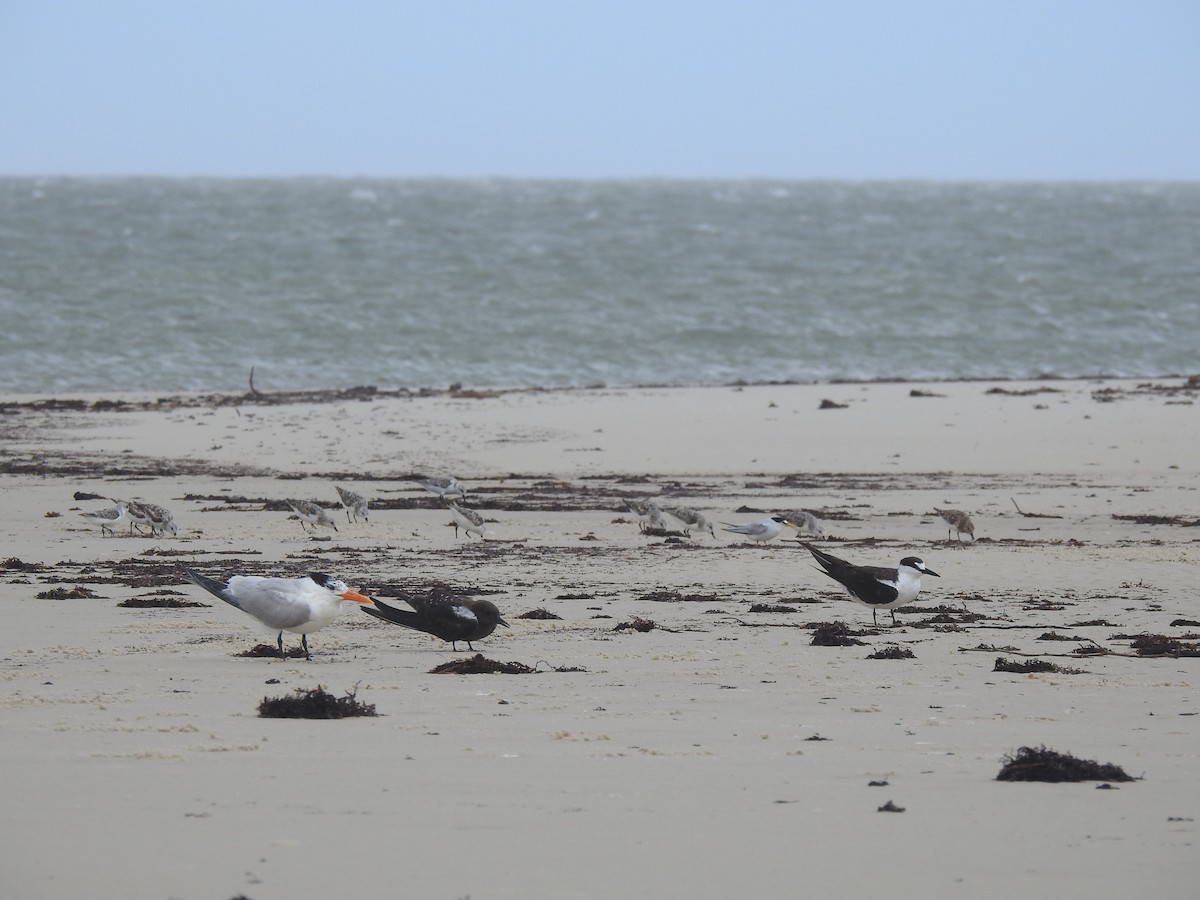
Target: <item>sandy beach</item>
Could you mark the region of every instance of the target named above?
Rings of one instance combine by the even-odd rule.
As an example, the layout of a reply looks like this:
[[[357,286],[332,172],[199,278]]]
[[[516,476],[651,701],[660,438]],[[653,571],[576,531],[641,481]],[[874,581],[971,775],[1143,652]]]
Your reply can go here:
[[[735,387],[420,392],[359,390],[325,395],[0,397],[2,675],[0,756],[6,787],[0,822],[0,887],[8,898],[178,898],[324,896],[455,898],[591,898],[1193,896],[1200,871],[1200,599],[1195,582],[1200,553],[1199,382],[1163,380],[766,385]],[[431,668],[472,654],[351,610],[309,639],[313,660],[239,657],[275,635],[180,577],[185,565],[212,575],[331,573],[381,599],[443,583],[494,600],[511,626],[474,644],[485,658],[535,667],[533,674],[433,675]],[[915,603],[878,620],[817,571],[808,552],[789,536],[757,546],[726,532],[643,534],[623,497],[696,507],[716,522],[745,523],[780,510],[811,510],[826,524],[825,550],[857,563],[888,566],[917,555],[935,571]],[[1002,759],[1022,747],[1040,747],[1120,766],[1138,780],[1118,784],[997,782]],[[322,721],[259,718],[259,701],[318,686],[375,706],[378,716]],[[157,503],[174,511],[179,535],[107,534],[79,513],[110,506],[108,497]],[[368,497],[371,520],[308,533],[284,502],[293,497],[336,507],[338,484]],[[415,479],[455,474],[488,524],[485,540],[455,534],[446,511]],[[813,646],[814,624],[845,622],[861,645]],[[996,660],[1047,660],[1068,671],[1027,674],[995,671]],[[969,512],[976,540],[956,538],[935,508]],[[1185,653],[1139,653],[1137,635],[1162,635]],[[204,606],[124,608],[137,598],[194,600]],[[895,646],[911,658],[868,658]]]

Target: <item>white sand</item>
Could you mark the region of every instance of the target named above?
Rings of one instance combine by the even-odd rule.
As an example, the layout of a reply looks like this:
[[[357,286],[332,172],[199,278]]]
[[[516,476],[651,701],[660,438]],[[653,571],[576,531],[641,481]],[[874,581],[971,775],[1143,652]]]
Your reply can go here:
[[[1133,382],[1047,382],[1053,393],[997,396],[983,383],[514,392],[480,399],[430,398],[121,412],[16,410],[1,418],[4,558],[45,566],[39,573],[0,568],[1,756],[6,787],[0,834],[0,888],[9,897],[366,897],[579,898],[1155,896],[1192,897],[1200,870],[1196,822],[1200,814],[1200,658],[1138,658],[1119,634],[1200,632],[1172,621],[1199,618],[1196,527],[1136,524],[1113,515],[1200,515],[1195,392],[1139,391]],[[488,658],[539,665],[538,675],[432,675],[430,668],[467,653],[353,612],[311,638],[313,662],[237,658],[232,654],[274,637],[181,579],[167,587],[209,608],[136,610],[115,604],[159,591],[129,581],[180,564],[221,572],[333,571],[357,585],[425,586],[432,579],[489,590],[512,625],[475,645]],[[811,647],[807,622],[871,625],[871,611],[847,601],[791,541],[747,547],[723,533],[670,543],[640,534],[620,495],[675,498],[730,523],[793,507],[826,512],[830,552],[875,565],[918,554],[943,577],[926,579],[919,607],[947,606],[988,616],[955,632],[920,626],[922,609],[852,647]],[[1002,755],[1039,745],[1118,766],[1145,780],[1113,786],[996,782]],[[344,523],[330,541],[312,540],[289,515],[214,497],[335,499],[335,482],[382,502],[368,526]],[[72,499],[76,491],[157,502],[176,511],[181,538],[105,537],[77,514],[105,503]],[[333,721],[259,719],[259,700],[318,685],[375,705],[380,717]],[[409,476],[453,473],[468,483],[494,540],[459,539]],[[1086,674],[1015,675],[992,671],[996,657],[1038,653]],[[951,542],[934,506],[968,510],[980,543]],[[38,591],[82,585],[97,599],[36,600]],[[865,659],[890,643],[912,649],[915,660]],[[791,601],[797,613],[749,613],[750,604]],[[612,630],[636,615],[661,626],[646,633]],[[640,599],[662,590],[709,598],[675,603]],[[1071,651],[1091,641],[1114,653],[1076,658]],[[515,618],[536,607],[559,614],[560,622]],[[1038,641],[1049,630],[1076,640]],[[817,410],[825,397],[849,408]],[[905,812],[877,812],[890,799]]]

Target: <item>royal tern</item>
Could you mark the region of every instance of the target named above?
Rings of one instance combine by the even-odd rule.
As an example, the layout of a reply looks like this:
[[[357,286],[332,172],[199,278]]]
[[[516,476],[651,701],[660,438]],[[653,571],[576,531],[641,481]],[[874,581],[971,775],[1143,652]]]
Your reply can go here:
[[[344,601],[358,603],[368,610],[374,603],[372,599],[351,589],[341,579],[315,572],[299,578],[289,578],[236,575],[222,582],[185,568],[186,579],[253,617],[273,631],[278,631],[277,640],[280,658],[285,657],[282,635],[284,631],[301,634],[305,659],[311,659],[306,634],[317,631],[334,621],[340,613]]]
[[[740,535],[756,542],[766,542],[775,538],[786,528],[799,528],[796,524],[781,516],[773,516],[761,520],[749,523],[734,525],[723,523],[723,531]]]
[[[880,607],[891,611],[893,627],[896,623],[894,610],[915,600],[921,588],[922,575],[940,576],[926,566],[921,559],[912,556],[903,558],[895,568],[856,565],[826,553],[804,542],[800,542],[813,556],[820,565],[822,573],[839,582],[853,599],[871,608],[873,616],[873,623],[877,624],[876,613]]]

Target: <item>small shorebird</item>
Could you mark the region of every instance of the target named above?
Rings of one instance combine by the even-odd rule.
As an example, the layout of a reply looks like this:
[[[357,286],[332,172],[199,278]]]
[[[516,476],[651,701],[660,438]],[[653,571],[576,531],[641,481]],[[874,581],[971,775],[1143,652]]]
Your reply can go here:
[[[356,523],[360,515],[364,521],[368,521],[368,501],[364,496],[356,492],[335,485],[335,489],[339,497],[340,502],[347,515],[348,522],[352,522],[351,515]]]
[[[461,639],[467,642],[469,650],[474,650],[471,642],[491,635],[498,624],[509,628],[495,604],[488,600],[457,597],[448,589],[435,587],[428,597],[401,596],[415,611],[388,606],[378,601],[371,607],[363,607],[364,612],[398,625],[430,634],[452,644],[452,649],[457,652],[456,642]]]
[[[443,499],[450,496],[456,496],[464,501],[466,497],[466,487],[453,476],[442,476],[424,480],[418,482],[423,489],[437,495]]]
[[[149,503],[141,503],[139,506],[145,521],[150,526],[152,534],[164,533],[168,531],[175,537],[178,533],[178,528],[173,515],[170,511],[160,505]]]
[[[301,634],[305,659],[311,659],[306,634],[317,631],[333,622],[339,614],[344,600],[358,603],[367,609],[374,604],[374,600],[351,589],[340,579],[316,572],[300,578],[286,578],[236,575],[222,582],[185,568],[185,578],[233,606],[245,612],[278,634],[277,641],[280,657],[285,657],[282,635],[284,631]]]
[[[452,516],[452,524],[454,525],[456,539],[460,526],[467,534],[476,533],[482,541],[486,529],[483,516],[475,510],[459,506],[455,501],[447,500],[446,505]]]
[[[315,502],[302,500],[287,499],[286,502],[300,518],[302,529],[306,531],[305,523],[311,525],[314,533],[318,525],[330,527],[337,531],[336,523],[328,511]]]
[[[115,506],[95,511],[81,512],[81,516],[101,525],[102,534],[111,533],[115,536],[114,526],[126,520],[128,515],[126,503],[122,501],[114,501]]]
[[[130,523],[130,534],[134,532],[135,528],[140,532],[140,525],[150,525],[149,517],[144,508],[143,504],[134,500],[124,501],[124,503]],[[114,499],[114,503],[119,502]]]
[[[729,532],[743,536],[754,542],[767,542],[778,536],[786,528],[798,528],[799,526],[782,516],[773,516],[754,522],[735,525],[723,523],[723,531]]]
[[[795,510],[784,514],[785,518],[797,525],[799,532],[804,533],[823,540],[827,538],[823,522],[817,516],[810,512],[802,510]]]
[[[645,531],[647,527],[651,527],[665,530],[665,522],[662,517],[662,511],[657,502],[650,500],[645,501],[630,499],[624,499],[623,501],[629,511],[634,513],[637,517],[640,531]]]
[[[714,538],[715,532],[713,525],[704,513],[688,507],[663,507],[664,512],[681,522],[684,526],[684,533],[690,536],[691,529],[708,530]]]
[[[968,514],[960,510],[935,508],[936,512],[949,524],[947,541],[950,541],[950,532],[953,530],[957,531],[957,537],[961,543],[961,533],[968,533],[974,541],[974,525]]]
[[[853,599],[872,609],[873,623],[877,624],[876,614],[879,607],[891,611],[893,627],[896,623],[894,609],[914,601],[920,591],[922,575],[940,576],[926,566],[922,560],[916,557],[904,557],[895,568],[855,565],[817,549],[808,543],[800,542],[813,556],[820,565],[822,573],[839,582]]]

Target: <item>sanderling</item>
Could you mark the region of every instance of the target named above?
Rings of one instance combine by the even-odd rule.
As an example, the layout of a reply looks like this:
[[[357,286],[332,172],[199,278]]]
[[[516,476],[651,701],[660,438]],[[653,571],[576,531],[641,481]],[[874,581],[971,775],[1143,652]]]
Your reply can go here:
[[[708,530],[715,538],[715,531],[713,525],[704,513],[688,507],[673,506],[662,508],[664,512],[681,522],[684,526],[684,533],[690,536],[691,529]]]
[[[170,532],[175,537],[178,533],[178,528],[172,513],[163,507],[156,504],[146,503],[139,504],[145,520],[149,525],[153,534]]]
[[[136,529],[141,532],[141,525],[151,526],[149,516],[145,510],[144,505],[135,500],[123,501],[126,508],[126,512],[130,522],[130,534]],[[114,499],[113,502],[119,502]]]
[[[961,543],[961,533],[968,533],[974,541],[974,525],[968,514],[960,510],[935,508],[936,512],[952,527],[948,529],[948,542],[950,538],[951,529],[957,531],[957,537]]]
[[[185,568],[185,576],[188,580],[250,615],[274,631],[278,631],[277,640],[280,656],[284,657],[282,631],[301,634],[305,659],[311,659],[307,642],[307,634],[317,631],[334,621],[340,613],[343,601],[362,603],[365,609],[373,604],[373,600],[348,588],[344,581],[316,572],[300,578],[285,578],[236,575],[224,583]]]
[[[81,516],[101,525],[102,534],[111,533],[115,536],[114,526],[126,520],[128,514],[126,503],[122,501],[114,501],[115,506],[95,511],[81,512]]]
[[[483,540],[486,529],[483,516],[477,511],[464,507],[459,506],[456,502],[447,500],[446,505],[452,516],[452,524],[454,525],[456,538],[460,527],[468,534],[475,533]]]
[[[348,522],[352,522],[351,517],[353,513],[353,521],[357,522],[359,515],[364,521],[368,521],[368,501],[362,494],[335,485],[340,502],[347,515]]]
[[[639,529],[644,531],[649,527],[666,530],[666,524],[662,516],[662,510],[654,500],[646,500],[624,499],[623,501],[629,511],[633,512],[638,518]]]
[[[752,541],[759,542],[766,542],[775,538],[786,528],[799,528],[796,524],[781,516],[774,516],[758,521],[736,525],[723,523],[723,531],[734,533],[745,537]]]
[[[795,510],[782,514],[785,518],[796,524],[800,533],[805,533],[823,540],[827,538],[823,522],[813,513],[803,510]]]
[[[337,531],[336,523],[328,511],[315,502],[303,500],[286,499],[286,501],[300,518],[303,531],[306,522],[312,526],[314,533],[317,525],[330,527]]]
[[[813,556],[822,568],[818,570],[842,584],[851,598],[871,608],[873,616],[873,623],[877,624],[876,613],[879,608],[889,609],[893,623],[895,627],[895,609],[915,600],[921,588],[921,577],[925,575],[940,576],[928,568],[922,560],[916,557],[904,557],[895,568],[855,565],[817,549],[809,544],[800,542]]]
[[[444,499],[448,497],[455,496],[465,501],[466,496],[466,487],[453,476],[442,476],[419,481],[419,485],[425,490],[435,494]]]

